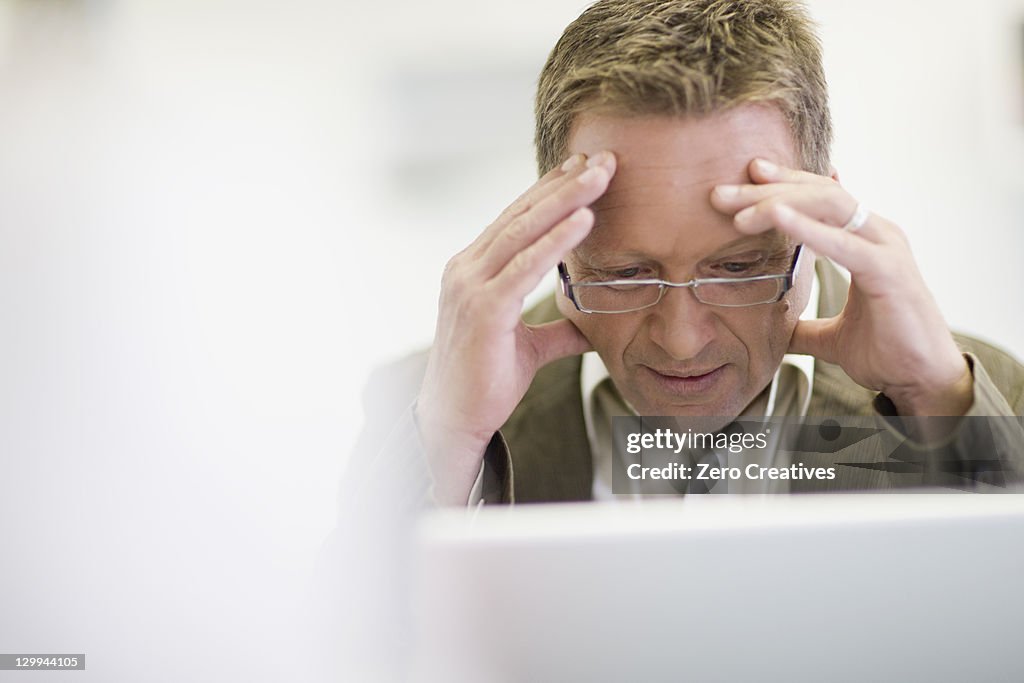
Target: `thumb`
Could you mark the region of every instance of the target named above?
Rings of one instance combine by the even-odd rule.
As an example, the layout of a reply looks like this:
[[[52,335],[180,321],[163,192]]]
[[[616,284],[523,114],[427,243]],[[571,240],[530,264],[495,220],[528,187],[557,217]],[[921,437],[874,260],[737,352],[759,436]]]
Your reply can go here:
[[[797,323],[790,341],[788,353],[811,355],[827,362],[834,362],[834,332],[836,325],[836,318],[828,319],[801,320]]]
[[[552,322],[534,326],[526,326],[535,352],[539,368],[553,361],[567,356],[576,355],[592,350],[590,343],[574,324],[569,319],[563,319]]]

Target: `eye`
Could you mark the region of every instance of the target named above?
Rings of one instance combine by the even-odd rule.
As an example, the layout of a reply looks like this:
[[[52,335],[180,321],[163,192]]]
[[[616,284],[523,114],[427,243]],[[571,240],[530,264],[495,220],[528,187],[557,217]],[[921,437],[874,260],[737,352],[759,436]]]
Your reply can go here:
[[[709,264],[708,269],[712,275],[720,277],[744,277],[762,274],[769,259],[765,254],[757,252],[734,254],[727,257],[723,260],[715,261]]]
[[[641,268],[637,267],[628,268],[614,271],[612,273],[616,279],[627,279],[635,277],[639,274]]]
[[[731,274],[743,274],[749,272],[756,266],[758,262],[726,262],[718,265],[718,267]]]

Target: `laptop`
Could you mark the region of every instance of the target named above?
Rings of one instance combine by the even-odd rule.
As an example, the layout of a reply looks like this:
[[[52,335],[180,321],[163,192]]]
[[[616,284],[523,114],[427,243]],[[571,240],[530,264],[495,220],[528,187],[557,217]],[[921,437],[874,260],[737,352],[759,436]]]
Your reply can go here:
[[[642,503],[534,505],[439,511],[425,518],[418,529],[414,599],[415,649],[413,681],[1022,681],[1024,675],[1024,495],[964,495],[921,492],[913,494],[840,494],[772,496],[694,496]]]

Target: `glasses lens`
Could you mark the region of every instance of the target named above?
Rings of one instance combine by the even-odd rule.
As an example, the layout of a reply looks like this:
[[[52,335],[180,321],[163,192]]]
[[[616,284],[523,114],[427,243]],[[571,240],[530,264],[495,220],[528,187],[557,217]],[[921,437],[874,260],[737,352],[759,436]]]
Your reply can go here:
[[[660,298],[661,287],[657,284],[635,285],[597,285],[581,284],[575,286],[574,293],[581,308],[595,312],[621,312],[634,310],[654,305]]]
[[[701,284],[694,289],[697,299],[708,304],[724,306],[746,306],[772,302],[776,300],[782,292],[783,278],[772,278],[761,280],[714,283]]]

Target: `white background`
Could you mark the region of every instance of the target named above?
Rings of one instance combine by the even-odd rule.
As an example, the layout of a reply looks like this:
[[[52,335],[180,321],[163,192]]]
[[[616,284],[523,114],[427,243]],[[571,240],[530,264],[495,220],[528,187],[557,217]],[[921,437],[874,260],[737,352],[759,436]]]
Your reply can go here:
[[[319,544],[332,527],[337,483],[362,419],[359,394],[372,367],[429,344],[442,265],[533,180],[532,99],[535,77],[558,35],[585,3],[550,0],[503,3],[456,0],[378,3],[109,0],[0,0],[0,652],[87,652],[92,673],[138,670],[149,654],[172,644],[193,658],[153,669],[149,680],[179,680],[265,658],[300,641],[301,606]],[[1024,3],[1017,1],[818,0],[810,5],[821,26],[837,134],[833,157],[845,185],[867,205],[901,224],[950,323],[1023,355],[1024,250]]]

